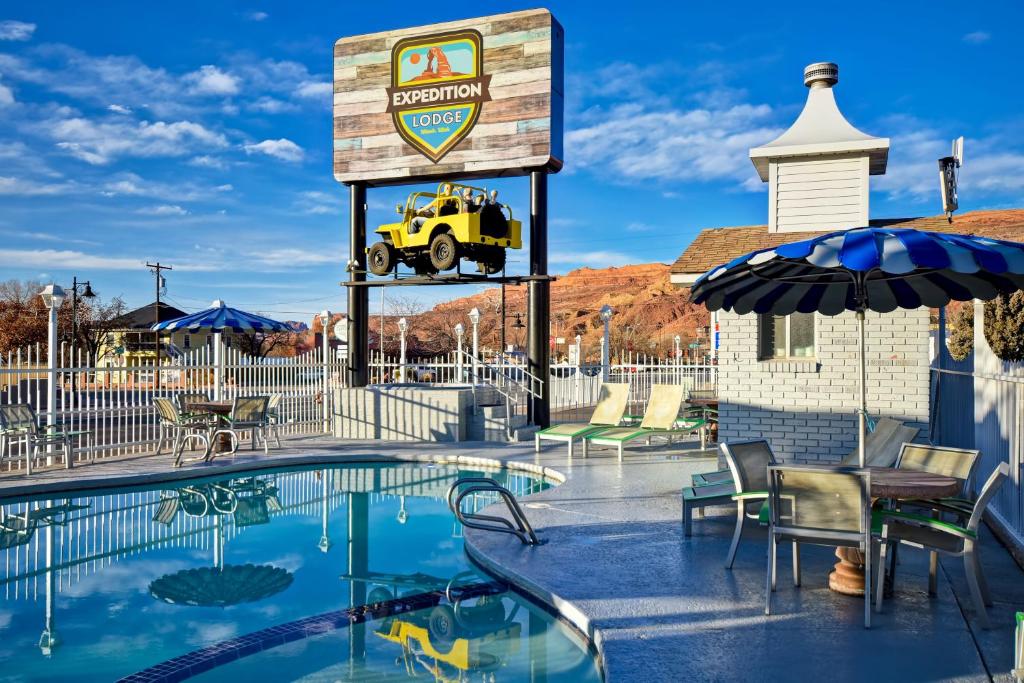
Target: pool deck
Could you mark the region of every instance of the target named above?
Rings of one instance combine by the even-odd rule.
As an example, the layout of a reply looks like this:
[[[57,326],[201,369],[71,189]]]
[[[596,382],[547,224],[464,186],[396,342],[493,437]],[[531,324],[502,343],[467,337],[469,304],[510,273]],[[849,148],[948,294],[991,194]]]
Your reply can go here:
[[[554,607],[596,643],[609,681],[713,680],[918,680],[1011,681],[1013,613],[1024,607],[1024,573],[987,529],[983,541],[983,561],[996,605],[989,609],[995,628],[984,632],[974,621],[961,565],[956,559],[941,559],[938,597],[928,598],[926,554],[907,549],[902,552],[896,594],[873,619],[873,628],[863,629],[863,601],[830,592],[826,587],[827,572],[834,561],[829,548],[803,547],[803,587],[792,587],[788,547],[780,548],[780,575],[772,617],[763,615],[766,536],[759,528],[744,536],[733,571],[722,568],[735,519],[731,509],[710,510],[707,519],[695,519],[692,538],[682,537],[679,492],[694,472],[715,469],[717,460],[689,445],[638,449],[621,463],[609,450],[569,461],[563,445],[552,445],[536,456],[531,444],[509,445],[485,443],[437,444],[332,441],[328,439],[293,439],[270,456],[244,451],[234,458],[172,470],[169,457],[137,456],[66,470],[41,471],[31,477],[0,475],[0,496],[39,494],[72,486],[85,489],[121,483],[142,484],[168,475],[192,477],[260,466],[340,461],[440,460],[470,462],[495,460],[563,474],[565,483],[525,499],[523,508],[544,544],[527,548],[512,536],[466,529],[466,548],[479,563]]]

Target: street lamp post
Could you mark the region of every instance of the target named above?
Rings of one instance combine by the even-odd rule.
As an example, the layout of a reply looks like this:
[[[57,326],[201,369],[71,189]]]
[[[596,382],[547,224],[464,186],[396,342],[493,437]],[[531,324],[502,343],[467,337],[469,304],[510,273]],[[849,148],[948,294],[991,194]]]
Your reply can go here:
[[[462,382],[464,378],[463,373],[463,339],[465,331],[464,325],[460,322],[456,324],[454,329],[457,339],[456,369],[459,382]]]
[[[76,275],[73,279],[73,285],[71,289],[72,301],[72,316],[71,353],[71,364],[73,368],[78,366],[76,358],[77,330],[77,316],[78,296],[79,288],[84,287],[81,296],[90,299],[95,297],[96,295],[92,289],[90,281],[79,282]],[[72,392],[76,387],[77,372],[72,371],[71,378]]]
[[[408,323],[407,318],[403,317],[397,322],[400,334],[400,363],[402,382],[408,381],[408,374],[406,368],[406,355],[407,351],[406,340],[406,335],[408,328]]]
[[[322,399],[321,403],[324,413],[323,428],[325,433],[330,432],[329,391],[329,350],[330,352],[329,326],[331,318],[331,312],[326,309],[319,313],[319,317],[322,327],[322,360],[323,364],[322,373]]]
[[[607,304],[600,309],[600,317],[603,322],[603,330],[601,354],[602,374],[603,381],[608,381],[610,377],[610,350],[609,346],[610,330],[610,321],[613,314],[613,309]]]
[[[673,337],[674,345],[674,352],[677,365],[680,361],[681,357],[681,336],[677,334]]]
[[[57,364],[57,339],[58,311],[66,297],[65,292],[59,285],[52,283],[44,287],[40,294],[44,304],[49,309],[48,328],[48,363],[47,386],[47,431],[52,432],[56,426]],[[49,443],[47,447],[47,465],[53,465],[53,444]],[[30,463],[26,468],[30,468]]]
[[[472,333],[473,357],[473,380],[476,384],[476,378],[479,377],[479,324],[481,315],[479,309],[475,307],[468,314],[473,328]]]

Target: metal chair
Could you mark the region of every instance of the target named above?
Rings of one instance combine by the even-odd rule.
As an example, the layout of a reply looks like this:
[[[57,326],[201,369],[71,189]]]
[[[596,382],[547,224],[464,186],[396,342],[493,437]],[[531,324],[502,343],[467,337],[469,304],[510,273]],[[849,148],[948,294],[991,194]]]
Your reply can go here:
[[[28,402],[16,404],[0,405],[0,458],[6,450],[11,458],[10,452],[15,443],[25,442],[26,475],[31,475],[33,462],[39,457],[40,447],[59,445],[64,455],[65,466],[68,470],[73,467],[73,438],[85,436],[87,441],[87,447],[94,461],[95,456],[90,443],[91,431],[65,431],[41,427],[34,410]]]
[[[772,595],[776,588],[778,542],[788,540],[793,542],[793,577],[795,586],[800,586],[799,544],[806,543],[817,545],[854,547],[864,554],[865,578],[864,617],[865,629],[870,627],[871,615],[872,545],[870,479],[870,470],[856,468],[798,465],[772,465],[767,468],[769,495],[769,542],[765,614],[771,614]]]
[[[237,452],[241,437],[240,433],[246,431],[251,432],[251,448],[255,451],[257,439],[262,440],[265,453],[269,453],[266,433],[268,426],[267,416],[268,396],[235,397],[230,416],[218,416],[220,421],[227,426],[217,428],[210,439],[215,439],[222,434],[226,434],[231,437],[232,447],[229,453],[233,454]]]
[[[983,628],[991,627],[985,606],[992,604],[979,556],[979,540],[978,529],[986,507],[1009,474],[1009,465],[1005,462],[1000,464],[990,476],[983,487],[965,526],[926,516],[894,510],[884,510],[876,512],[881,524],[881,537],[880,572],[885,571],[885,558],[890,546],[894,544],[903,544],[937,553],[963,558],[969,590],[976,609],[977,617]],[[880,577],[876,600],[876,610],[882,610],[884,576]],[[936,580],[937,563],[932,563],[929,580],[930,589],[934,587]],[[890,580],[895,584],[895,564],[889,571]]]
[[[753,519],[765,524],[769,521],[766,502],[768,498],[768,467],[776,463],[775,457],[766,439],[741,442],[725,443],[720,444],[720,448],[724,455],[732,475],[734,490],[732,498],[737,504],[736,512],[737,516],[735,529],[725,566],[728,570],[732,568],[747,519]]]
[[[280,427],[288,422],[281,413],[280,406],[283,399],[283,394],[279,393],[274,393],[269,396],[267,405],[266,418],[267,416],[268,430],[274,435],[278,448],[282,447],[280,439]]]
[[[179,411],[183,414],[187,414],[192,413],[189,406],[195,403],[209,402],[210,398],[208,394],[204,392],[192,391],[194,392],[184,392],[176,394],[174,398],[175,403]]]
[[[210,453],[211,445],[209,434],[213,427],[210,415],[190,414],[180,412],[173,402],[165,398],[155,398],[154,402],[159,420],[159,431],[156,454],[160,454],[169,434],[172,438],[172,445],[171,452],[175,457],[174,466],[179,467],[182,462],[183,452],[186,444],[193,440],[201,442],[204,448],[202,457],[187,459],[191,461],[207,459]]]

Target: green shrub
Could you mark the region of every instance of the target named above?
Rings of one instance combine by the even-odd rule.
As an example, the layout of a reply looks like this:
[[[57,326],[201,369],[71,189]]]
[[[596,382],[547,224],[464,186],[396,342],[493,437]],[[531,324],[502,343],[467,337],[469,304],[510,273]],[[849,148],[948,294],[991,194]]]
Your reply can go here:
[[[969,356],[973,349],[974,327],[974,312],[972,302],[956,302],[960,304],[955,307],[951,306],[947,308],[949,329],[948,338],[948,349],[951,357],[957,361],[963,361]]]
[[[1024,292],[1017,292],[1012,295],[1001,295],[984,305],[984,333],[989,345],[997,357],[1006,361],[1024,361]]]

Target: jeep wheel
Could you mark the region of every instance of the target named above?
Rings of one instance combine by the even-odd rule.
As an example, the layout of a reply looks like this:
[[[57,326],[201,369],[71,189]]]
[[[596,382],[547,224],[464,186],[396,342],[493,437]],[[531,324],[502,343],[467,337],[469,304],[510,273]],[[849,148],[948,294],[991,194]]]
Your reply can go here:
[[[455,266],[459,258],[457,244],[451,234],[447,233],[439,233],[433,237],[430,246],[430,260],[433,267],[440,271],[449,270]]]
[[[506,260],[506,251],[502,248],[497,248],[480,258],[477,263],[477,268],[480,273],[487,275],[501,272],[505,266]]]
[[[374,274],[379,276],[386,275],[394,268],[394,251],[392,246],[385,242],[377,242],[370,247],[368,254],[368,259],[370,271]]]

